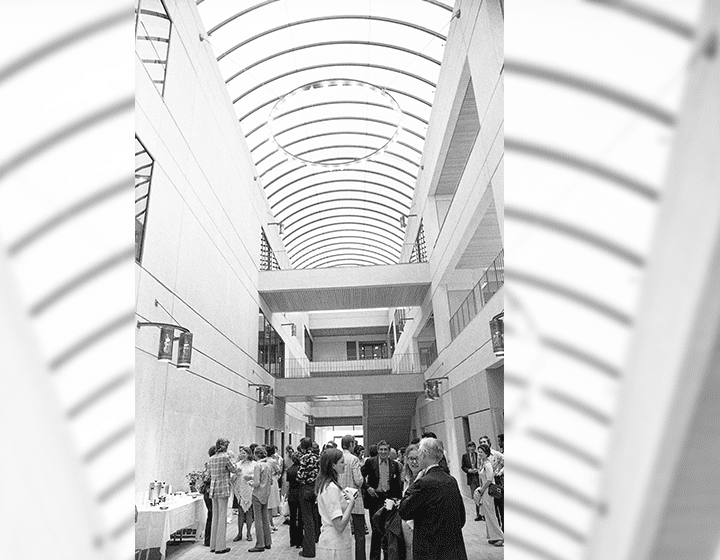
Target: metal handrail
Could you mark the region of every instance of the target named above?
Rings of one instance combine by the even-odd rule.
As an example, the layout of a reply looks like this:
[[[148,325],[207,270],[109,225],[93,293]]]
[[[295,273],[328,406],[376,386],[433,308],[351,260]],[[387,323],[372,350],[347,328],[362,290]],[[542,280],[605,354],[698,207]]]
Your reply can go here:
[[[488,302],[494,294],[498,292],[504,283],[504,250],[501,250],[490,266],[485,271],[478,282],[470,292],[453,316],[450,321],[451,340],[454,340]]]
[[[306,358],[293,358],[285,361],[285,378],[299,378],[339,376],[377,375],[422,373],[427,369],[427,365],[420,354],[397,354],[390,358],[346,360],[346,359],[310,360]]]

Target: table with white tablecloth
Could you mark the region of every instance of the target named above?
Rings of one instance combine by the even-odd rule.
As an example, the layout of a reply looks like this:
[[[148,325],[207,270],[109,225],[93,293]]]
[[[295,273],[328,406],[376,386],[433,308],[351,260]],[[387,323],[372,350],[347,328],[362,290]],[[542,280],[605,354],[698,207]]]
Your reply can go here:
[[[172,501],[153,506],[145,504],[137,506],[138,514],[135,529],[135,546],[136,550],[159,548],[162,557],[166,557],[166,544],[170,539],[170,535],[181,529],[192,527],[196,529],[196,540],[199,540],[204,528],[206,519],[206,510],[202,496],[177,495],[172,497]],[[168,509],[159,509],[163,506]]]

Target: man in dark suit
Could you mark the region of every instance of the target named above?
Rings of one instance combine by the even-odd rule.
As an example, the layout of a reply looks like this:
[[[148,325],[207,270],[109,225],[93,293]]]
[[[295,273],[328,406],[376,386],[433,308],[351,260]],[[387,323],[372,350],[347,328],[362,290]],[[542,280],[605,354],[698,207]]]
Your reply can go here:
[[[390,446],[384,439],[377,444],[378,456],[368,459],[362,467],[361,472],[365,480],[363,487],[365,491],[363,497],[365,508],[369,510],[371,520],[376,512],[385,505],[385,499],[400,499],[402,495],[402,486],[399,463],[389,458]],[[373,528],[371,537],[370,560],[380,560],[382,532]]]
[[[461,468],[467,475],[467,483],[470,487],[472,497],[479,484],[479,477],[478,460],[475,443],[471,441],[467,445],[467,453],[462,455]],[[476,516],[475,521],[481,520],[480,511],[479,506],[476,505]]]
[[[414,519],[413,546],[413,560],[468,560],[461,528],[465,525],[465,506],[456,480],[441,469],[438,464],[443,457],[444,452],[442,443],[432,437],[421,440],[418,459],[423,469],[418,477],[408,489],[399,506],[400,517],[407,520]]]

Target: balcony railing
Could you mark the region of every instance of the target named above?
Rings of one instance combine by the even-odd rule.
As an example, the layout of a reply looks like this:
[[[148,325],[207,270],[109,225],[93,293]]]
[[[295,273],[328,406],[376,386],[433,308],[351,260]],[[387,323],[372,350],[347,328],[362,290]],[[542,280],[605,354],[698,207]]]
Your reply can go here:
[[[460,306],[450,321],[451,338],[454,340],[460,333],[475,317],[491,298],[494,294],[498,292],[504,283],[504,251],[501,251]]]
[[[428,368],[419,354],[397,354],[391,358],[356,360],[333,360],[311,361],[306,358],[290,359],[285,362],[285,378],[325,377],[371,375],[380,375],[422,373]]]

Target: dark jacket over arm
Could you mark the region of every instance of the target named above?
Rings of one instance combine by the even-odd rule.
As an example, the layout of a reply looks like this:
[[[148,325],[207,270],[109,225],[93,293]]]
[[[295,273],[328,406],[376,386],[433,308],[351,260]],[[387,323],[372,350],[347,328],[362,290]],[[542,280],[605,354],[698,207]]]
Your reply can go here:
[[[399,506],[400,516],[404,519],[413,519],[415,523],[413,537],[413,552],[414,560],[468,560],[461,528],[465,525],[465,506],[456,480],[438,467],[434,467],[410,486]]]

